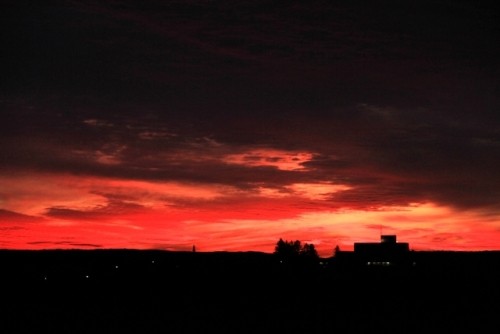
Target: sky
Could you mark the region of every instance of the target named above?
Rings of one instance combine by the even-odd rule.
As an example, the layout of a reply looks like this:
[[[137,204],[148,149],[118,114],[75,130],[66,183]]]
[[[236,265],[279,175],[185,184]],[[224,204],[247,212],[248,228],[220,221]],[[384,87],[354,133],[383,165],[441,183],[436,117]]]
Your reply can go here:
[[[194,244],[199,251],[272,251],[280,238],[314,244],[321,256],[330,256],[337,245],[343,250],[352,250],[354,242],[379,242],[381,234],[394,234],[414,250],[500,250],[500,73],[499,12],[487,2],[467,0],[447,1],[292,1],[250,0],[94,1],[58,0],[41,2],[4,0],[0,17],[2,50],[0,59],[0,249],[79,249],[110,248],[190,250]]]

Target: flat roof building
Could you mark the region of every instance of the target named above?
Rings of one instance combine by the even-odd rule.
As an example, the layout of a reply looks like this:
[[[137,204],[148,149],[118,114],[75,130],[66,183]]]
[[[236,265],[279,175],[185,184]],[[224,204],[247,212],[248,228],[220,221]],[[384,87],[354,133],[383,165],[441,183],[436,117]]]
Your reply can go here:
[[[362,263],[369,266],[373,265],[378,266],[389,266],[401,264],[407,260],[410,251],[408,243],[403,243],[397,242],[396,235],[381,235],[381,239],[380,243],[370,242],[365,243],[361,242],[354,243],[354,254],[356,259]]]

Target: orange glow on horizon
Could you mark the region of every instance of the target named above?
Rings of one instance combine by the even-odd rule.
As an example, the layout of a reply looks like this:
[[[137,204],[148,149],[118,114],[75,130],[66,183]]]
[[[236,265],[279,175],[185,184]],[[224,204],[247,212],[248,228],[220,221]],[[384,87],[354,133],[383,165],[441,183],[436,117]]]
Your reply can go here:
[[[498,249],[500,244],[500,224],[495,216],[487,216],[475,211],[460,211],[430,203],[417,203],[405,206],[388,206],[370,210],[343,208],[335,208],[328,195],[351,189],[347,186],[328,183],[298,183],[279,189],[265,187],[246,190],[221,185],[189,184],[178,182],[157,182],[135,181],[65,175],[40,174],[35,178],[26,174],[17,174],[0,178],[1,189],[9,189],[8,193],[0,191],[2,202],[0,248],[17,249],[78,248],[119,248],[189,250],[194,243],[199,251],[255,251],[272,252],[278,238],[313,243],[322,257],[331,256],[336,245],[343,250],[351,250],[355,241],[378,241],[380,232],[397,235],[399,241],[408,242],[413,250],[484,250]]]

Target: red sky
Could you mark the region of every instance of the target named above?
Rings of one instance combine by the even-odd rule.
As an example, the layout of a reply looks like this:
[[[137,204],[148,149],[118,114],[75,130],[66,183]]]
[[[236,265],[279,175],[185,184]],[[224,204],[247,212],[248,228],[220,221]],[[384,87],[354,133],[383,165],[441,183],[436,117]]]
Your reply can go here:
[[[76,248],[120,248],[190,250],[193,244],[201,251],[273,251],[278,238],[313,243],[322,256],[330,256],[336,244],[348,251],[357,241],[378,241],[380,233],[393,234],[416,250],[500,250],[500,123],[498,23],[495,10],[471,1],[422,1],[408,6],[390,0],[363,6],[341,2],[300,3],[263,1],[171,1],[151,1],[146,5],[131,1],[56,1],[48,5],[25,5],[12,0],[1,23],[7,52],[1,64],[0,128],[0,248],[15,249]]]

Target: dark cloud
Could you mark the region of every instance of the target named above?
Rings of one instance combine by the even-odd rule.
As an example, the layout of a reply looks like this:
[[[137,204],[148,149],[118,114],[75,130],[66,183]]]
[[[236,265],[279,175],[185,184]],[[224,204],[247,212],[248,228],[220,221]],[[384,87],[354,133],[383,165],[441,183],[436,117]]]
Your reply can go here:
[[[2,209],[0,209],[0,222],[3,223],[24,223],[39,222],[44,220],[43,218],[24,214],[8,210]]]
[[[189,251],[191,252],[193,248],[193,243],[188,242],[184,243],[163,243],[159,240],[157,241],[153,240],[149,243],[145,243],[144,246],[145,246],[149,249],[161,250],[170,251]]]
[[[341,101],[348,104],[356,97],[373,99],[372,103],[403,101],[413,95],[413,103],[418,97],[438,100],[453,83],[447,76],[469,80],[471,72],[492,79],[489,73],[482,73],[486,66],[497,68],[496,25],[494,12],[483,6],[451,2],[424,2],[412,5],[402,5],[391,0],[362,5],[334,2],[303,3],[263,1],[230,3],[226,2],[149,2],[146,6],[128,1],[112,2],[63,2],[50,5],[31,5],[13,4],[7,8],[3,22],[9,47],[3,67],[6,89],[19,92],[67,92],[66,96],[88,96],[114,102],[124,99],[131,103],[153,100],[158,104],[198,115],[198,107],[214,112],[239,114],[244,110],[254,110],[269,106],[276,112],[280,109],[326,106]],[[445,92],[438,92],[441,85]]]
[[[2,73],[0,103],[2,109],[0,169],[43,171],[154,181],[176,181],[232,185],[249,190],[261,186],[280,188],[293,183],[329,181],[353,186],[351,190],[330,195],[332,206],[372,207],[430,201],[462,208],[481,208],[498,211],[499,200],[500,134],[498,130],[499,80],[498,13],[486,4],[469,1],[422,1],[406,4],[396,1],[377,1],[367,4],[340,1],[298,2],[294,1],[150,1],[143,3],[128,1],[99,2],[55,1],[48,5],[11,2],[1,18],[5,50],[0,67]],[[305,170],[291,171],[269,166],[233,164],[224,161],[225,156],[265,148],[311,152],[314,158],[304,163]],[[126,200],[111,199],[110,206],[83,211],[55,206],[47,210],[47,216],[94,218],[116,209],[133,209]],[[280,158],[271,156],[267,162],[278,162]],[[259,157],[247,155],[248,162]]]
[[[45,216],[50,217],[72,220],[97,220],[118,215],[127,214],[139,211],[143,211],[145,209],[142,205],[131,202],[116,200],[110,201],[105,205],[97,206],[93,208],[82,210],[78,210],[66,207],[51,207],[46,209]]]
[[[49,248],[54,248],[54,245],[59,246],[68,246],[78,248],[102,248],[103,246],[99,244],[83,243],[77,243],[70,241],[34,241],[30,242],[27,242],[27,244],[32,245],[46,245],[51,247]]]

